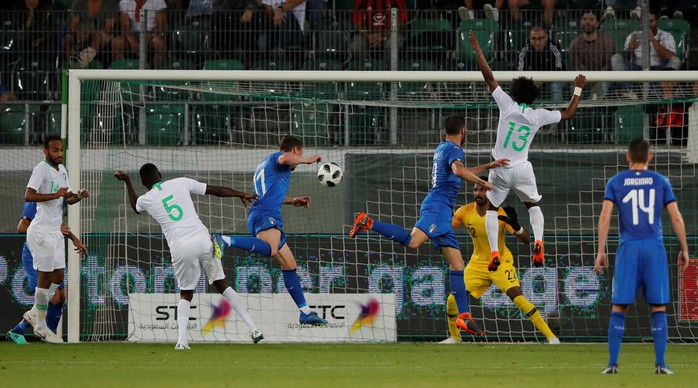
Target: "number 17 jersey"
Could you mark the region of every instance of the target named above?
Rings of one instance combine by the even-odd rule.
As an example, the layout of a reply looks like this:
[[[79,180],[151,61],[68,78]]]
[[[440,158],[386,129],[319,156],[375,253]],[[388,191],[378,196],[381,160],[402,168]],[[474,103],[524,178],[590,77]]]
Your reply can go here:
[[[528,154],[531,142],[539,129],[543,126],[560,122],[562,117],[560,111],[552,111],[544,109],[533,109],[524,104],[517,104],[499,85],[492,93],[500,111],[496,140],[492,153],[494,159],[509,158],[509,168],[528,160]]]
[[[631,240],[652,239],[662,240],[662,223],[661,216],[662,208],[672,202],[677,201],[667,178],[657,172],[646,170],[628,170],[619,173],[611,178],[607,184],[604,199],[612,201],[618,207],[620,238],[620,243]]]
[[[155,184],[147,193],[139,197],[136,203],[136,210],[140,213],[147,212],[159,223],[170,248],[189,237],[201,232],[208,234],[208,230],[200,220],[191,197],[191,193],[202,195],[206,192],[207,185],[190,178],[180,177]]]

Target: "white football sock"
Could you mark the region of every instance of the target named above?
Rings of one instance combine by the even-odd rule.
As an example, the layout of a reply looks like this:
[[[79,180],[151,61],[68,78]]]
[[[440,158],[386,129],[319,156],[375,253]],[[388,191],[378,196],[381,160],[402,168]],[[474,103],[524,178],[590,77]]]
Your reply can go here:
[[[188,330],[188,326],[190,311],[190,302],[185,299],[179,299],[177,311],[178,316],[177,320],[178,324],[178,342],[184,344],[188,344],[188,336],[187,334]]]
[[[543,241],[544,227],[544,217],[542,212],[539,206],[533,206],[528,209],[531,223],[532,229],[534,233],[534,241],[537,240]]]
[[[491,252],[498,251],[498,235],[499,229],[498,210],[487,210],[486,212],[485,221],[487,236],[490,246]]]
[[[37,322],[37,327],[46,327],[46,318],[49,299],[49,289],[42,288],[36,287],[35,292],[35,303]]]
[[[243,304],[241,299],[239,295],[232,287],[227,287],[222,294],[230,304],[233,308],[239,317],[244,321],[250,331],[256,327],[246,308]]]

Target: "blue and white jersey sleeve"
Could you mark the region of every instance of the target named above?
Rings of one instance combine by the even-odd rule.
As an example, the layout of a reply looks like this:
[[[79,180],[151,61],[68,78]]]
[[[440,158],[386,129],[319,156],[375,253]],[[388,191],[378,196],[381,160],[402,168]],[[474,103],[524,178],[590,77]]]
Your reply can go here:
[[[21,219],[26,219],[30,221],[31,222],[35,218],[37,210],[37,203],[35,202],[25,202],[25,203]]]

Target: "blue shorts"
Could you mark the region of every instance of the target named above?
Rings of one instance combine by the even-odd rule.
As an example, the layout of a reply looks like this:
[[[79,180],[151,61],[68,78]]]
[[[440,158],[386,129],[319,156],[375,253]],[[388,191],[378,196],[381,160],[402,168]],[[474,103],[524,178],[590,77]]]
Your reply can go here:
[[[460,250],[455,233],[452,227],[452,215],[450,210],[442,212],[438,212],[431,210],[422,210],[420,213],[420,217],[415,226],[426,234],[433,243],[436,249],[438,250],[442,247],[451,247]]]
[[[38,272],[33,266],[33,258],[31,253],[28,247],[25,242],[23,247],[22,254],[22,263],[26,273],[30,292],[31,295],[34,295],[35,291],[38,281]],[[59,289],[63,289],[65,285],[65,282],[61,282]]]
[[[633,304],[638,291],[642,290],[647,303],[651,305],[664,305],[670,302],[669,274],[668,263],[665,247],[660,240],[634,240],[623,242],[618,248],[617,252],[612,287],[612,304],[617,305],[626,305]]]
[[[259,232],[272,228],[278,229],[281,233],[281,237],[279,245],[277,249],[281,249],[286,242],[287,238],[282,229],[282,221],[280,213],[260,212],[251,211],[249,214],[247,223],[248,229],[252,236],[256,237]]]

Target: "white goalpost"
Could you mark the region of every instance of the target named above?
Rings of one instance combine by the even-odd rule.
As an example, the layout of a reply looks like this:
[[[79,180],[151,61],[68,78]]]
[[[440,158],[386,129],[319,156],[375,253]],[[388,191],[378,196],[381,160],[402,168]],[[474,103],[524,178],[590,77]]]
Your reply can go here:
[[[111,176],[117,168],[129,171],[136,185],[138,168],[147,161],[158,165],[166,180],[183,175],[208,183],[252,192],[251,178],[258,162],[276,149],[279,135],[292,134],[302,139],[307,154],[316,153],[344,168],[344,182],[332,189],[317,183],[315,166],[302,166],[293,174],[290,194],[312,196],[311,210],[284,209],[284,228],[299,265],[299,274],[309,305],[329,318],[331,327],[315,330],[293,327],[298,315],[274,261],[229,248],[222,262],[231,285],[242,295],[253,318],[264,323],[264,335],[274,341],[399,341],[444,339],[446,335],[445,306],[448,289],[445,260],[428,244],[414,252],[375,236],[346,237],[355,212],[366,211],[380,219],[412,228],[428,186],[432,153],[441,138],[440,129],[444,118],[456,114],[466,117],[469,133],[465,147],[467,166],[489,162],[498,112],[480,72],[324,71],[245,71],[69,70],[66,166],[74,187],[86,187],[93,195],[68,209],[68,226],[90,246],[90,255],[84,262],[70,249],[68,257],[68,342],[99,340],[172,341],[170,328],[155,329],[172,321],[172,297],[176,292],[166,244],[157,225],[148,216],[129,213],[123,186]],[[588,72],[588,86],[575,121],[540,131],[530,153],[536,169],[546,217],[546,268],[531,267],[529,247],[506,240],[515,255],[523,292],[565,342],[601,339],[610,315],[610,278],[593,274],[595,227],[606,180],[626,167],[624,156],[627,143],[632,137],[666,135],[656,142],[654,167],[671,179],[688,226],[698,215],[695,166],[698,149],[698,113],[692,114],[698,71],[667,72]],[[488,334],[481,341],[536,341],[545,339],[494,286],[478,302],[471,298],[472,314]],[[204,197],[195,199],[198,213],[210,231],[247,236],[246,209],[236,201]],[[506,91],[512,79],[525,75],[541,83],[540,107],[558,108],[567,106],[576,72],[493,72]],[[683,292],[684,279],[672,268],[672,303],[669,310],[670,339],[695,342],[696,322],[683,308],[697,302]],[[197,289],[199,310],[191,329],[198,341],[243,341],[247,335],[234,317],[208,335],[200,330],[218,299],[209,295],[204,280]],[[641,304],[627,322],[628,339],[650,336]],[[678,104],[686,118],[681,131],[658,124],[659,113]],[[545,92],[551,83],[566,84],[562,101],[554,100]],[[472,250],[471,238],[463,231],[457,231],[466,262]],[[667,248],[672,259],[677,247],[666,222]],[[362,321],[362,311],[375,303],[380,307],[376,315]],[[465,184],[457,205],[472,201],[470,186]],[[604,82],[612,92],[597,93]],[[629,89],[637,99],[626,97]]]

